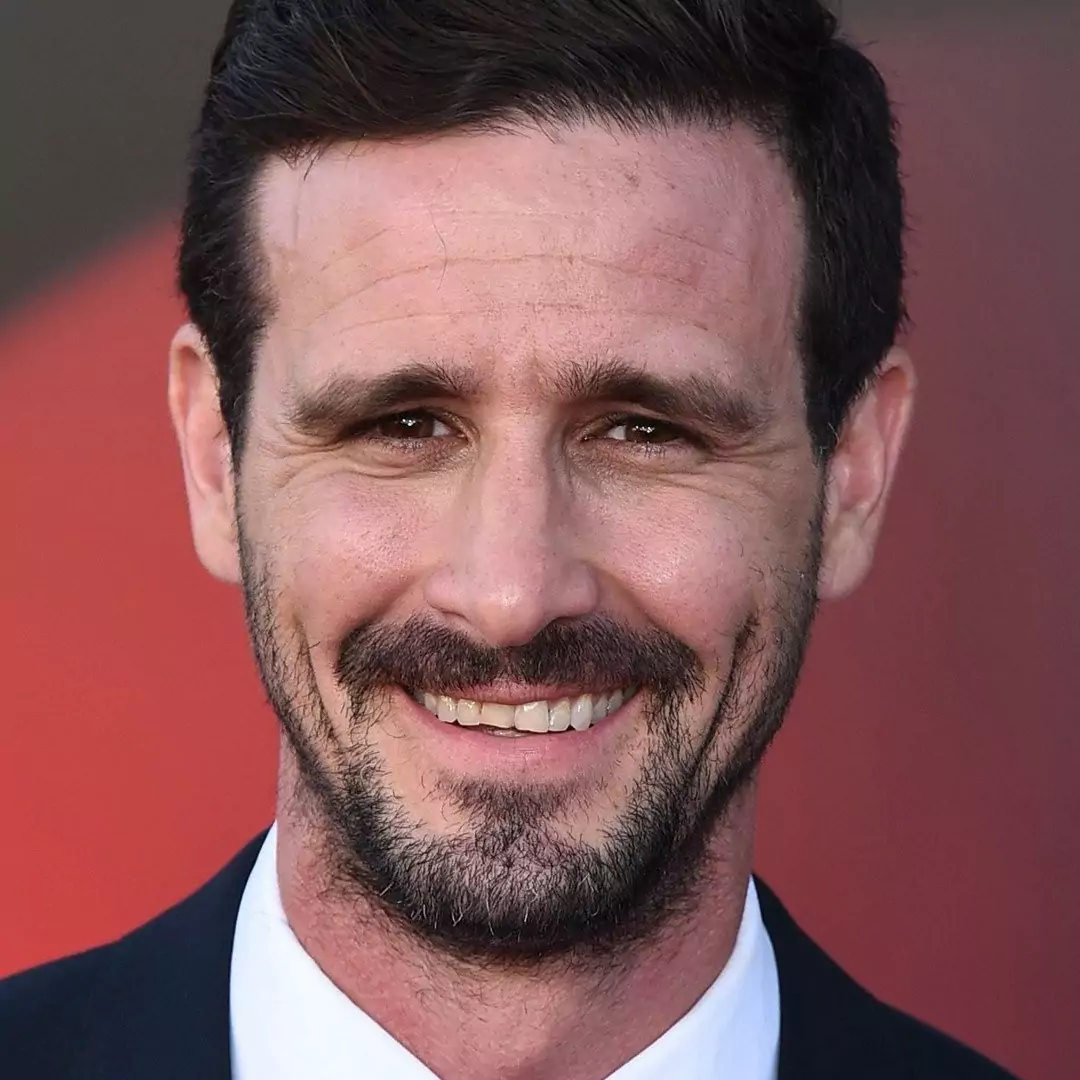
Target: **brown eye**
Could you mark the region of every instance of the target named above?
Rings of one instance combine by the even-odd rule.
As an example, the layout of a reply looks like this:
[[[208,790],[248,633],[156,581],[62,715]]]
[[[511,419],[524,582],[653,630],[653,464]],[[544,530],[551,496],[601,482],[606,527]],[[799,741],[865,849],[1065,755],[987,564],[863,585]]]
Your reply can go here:
[[[410,412],[384,417],[373,423],[369,430],[371,434],[379,438],[399,440],[426,439],[444,436],[451,433],[451,429],[431,413],[425,412]]]
[[[637,444],[655,445],[675,441],[682,437],[682,433],[673,425],[646,417],[626,417],[613,424],[608,430],[607,437],[617,441],[624,441]]]

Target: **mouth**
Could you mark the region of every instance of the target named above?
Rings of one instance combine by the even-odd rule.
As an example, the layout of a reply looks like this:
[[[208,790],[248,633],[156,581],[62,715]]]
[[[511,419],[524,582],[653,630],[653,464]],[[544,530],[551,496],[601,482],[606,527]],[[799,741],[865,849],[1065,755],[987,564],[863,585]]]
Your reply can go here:
[[[601,723],[635,696],[637,688],[627,687],[601,692],[591,692],[553,698],[539,698],[518,703],[468,698],[455,698],[420,690],[409,690],[410,696],[442,722],[465,727],[484,728],[491,734],[511,735],[528,734],[533,735],[563,733],[570,730],[581,732]]]

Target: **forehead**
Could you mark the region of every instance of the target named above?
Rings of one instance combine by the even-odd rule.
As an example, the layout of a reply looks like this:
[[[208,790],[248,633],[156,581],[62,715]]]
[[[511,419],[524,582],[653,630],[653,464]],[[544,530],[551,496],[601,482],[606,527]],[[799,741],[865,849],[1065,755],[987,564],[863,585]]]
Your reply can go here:
[[[776,154],[747,129],[737,124],[724,131],[617,132],[597,127],[452,134],[422,139],[337,145],[299,162],[271,161],[263,173],[257,194],[257,222],[275,307],[267,349],[282,378],[305,381],[354,364],[360,350],[374,367],[416,358],[484,364],[510,378],[517,358],[525,366],[569,352],[617,352],[638,361],[662,354],[684,367],[711,357],[766,378],[792,359],[803,244],[798,204],[788,173]]]

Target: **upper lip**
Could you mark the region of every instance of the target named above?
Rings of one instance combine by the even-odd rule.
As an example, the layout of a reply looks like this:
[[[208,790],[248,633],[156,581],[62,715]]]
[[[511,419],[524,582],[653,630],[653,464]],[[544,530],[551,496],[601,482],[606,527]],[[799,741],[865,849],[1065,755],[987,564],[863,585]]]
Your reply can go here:
[[[451,697],[457,700],[467,700],[483,703],[512,705],[516,706],[538,701],[555,701],[565,698],[572,699],[587,694],[598,695],[609,694],[626,687],[616,685],[602,688],[575,686],[530,686],[494,684],[486,686],[457,688],[449,690],[419,686],[415,688],[419,692]]]

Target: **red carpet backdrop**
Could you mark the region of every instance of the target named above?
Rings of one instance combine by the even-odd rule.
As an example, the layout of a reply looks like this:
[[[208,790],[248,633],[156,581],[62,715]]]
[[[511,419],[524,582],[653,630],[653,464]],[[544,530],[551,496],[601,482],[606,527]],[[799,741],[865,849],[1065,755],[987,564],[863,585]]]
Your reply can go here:
[[[1031,1080],[1080,1076],[1080,847],[1080,714],[1074,676],[1080,657],[1080,307],[1077,298],[1080,19],[1066,8],[1014,6],[993,17],[981,7],[946,15],[913,5],[901,18],[870,12],[856,26],[887,73],[900,109],[912,215],[911,346],[922,376],[919,414],[874,575],[855,600],[823,611],[796,705],[766,768],[758,866],[811,932],[874,992],[961,1037]],[[0,603],[0,823],[4,831],[0,893],[0,974],[111,938],[189,892],[271,817],[276,733],[248,656],[238,595],[210,581],[195,562],[164,396],[166,342],[181,315],[172,284],[174,237],[166,211],[176,177],[159,189],[162,218],[88,260],[83,249],[102,245],[92,220],[68,248],[41,223],[38,247],[15,192],[0,203],[25,251],[26,280],[5,252],[0,337]],[[102,201],[108,232],[135,224],[144,204],[111,189]],[[38,161],[46,191],[62,191],[43,148]],[[225,8],[220,2],[201,14],[209,42]],[[67,132],[27,135],[32,152]],[[79,263],[48,284],[44,278],[76,255]],[[196,62],[186,84],[189,101],[201,75]]]

